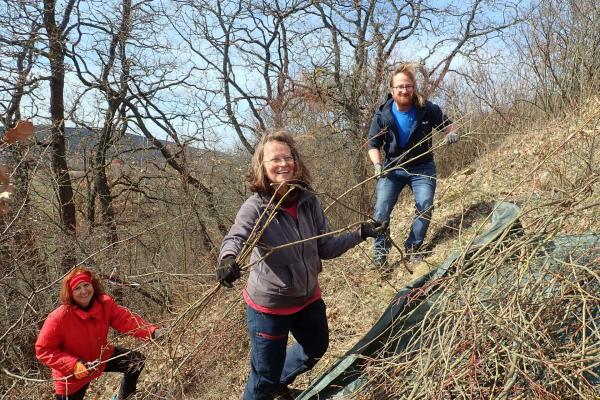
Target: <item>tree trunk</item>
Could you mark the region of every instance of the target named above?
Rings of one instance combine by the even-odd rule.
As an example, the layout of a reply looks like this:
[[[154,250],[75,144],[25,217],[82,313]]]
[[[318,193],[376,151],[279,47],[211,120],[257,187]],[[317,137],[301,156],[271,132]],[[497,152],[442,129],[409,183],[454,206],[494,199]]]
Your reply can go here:
[[[51,73],[50,86],[50,114],[52,122],[51,133],[51,161],[52,171],[55,182],[59,213],[62,226],[67,235],[74,238],[76,233],[76,216],[72,185],[66,157],[65,125],[64,120],[64,92],[65,70],[64,60],[66,51],[63,27],[58,25],[55,18],[56,1],[52,0],[44,0],[44,24],[48,35],[49,57]],[[67,247],[63,261],[65,269],[73,265],[74,257]],[[66,6],[65,18],[66,22],[75,0],[70,0]]]
[[[114,211],[112,203],[112,197],[106,174],[106,153],[112,135],[113,129],[112,119],[115,111],[111,105],[107,114],[104,126],[96,152],[95,161],[96,172],[94,181],[95,191],[100,201],[100,210],[103,223],[109,231],[109,244],[116,243],[118,239],[114,215]]]

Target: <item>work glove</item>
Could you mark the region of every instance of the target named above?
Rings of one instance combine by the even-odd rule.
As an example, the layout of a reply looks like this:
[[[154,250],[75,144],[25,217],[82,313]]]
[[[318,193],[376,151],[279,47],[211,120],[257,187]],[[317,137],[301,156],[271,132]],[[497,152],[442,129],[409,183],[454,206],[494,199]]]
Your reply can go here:
[[[164,329],[158,328],[160,329],[156,329],[152,334],[152,339],[156,341],[163,339],[165,336],[166,338],[166,333]]]
[[[381,178],[386,176],[387,174],[388,173],[383,171],[383,167],[381,163],[378,163],[374,165],[374,176],[377,178]]]
[[[388,228],[389,224],[388,220],[383,222],[375,221],[373,222],[367,222],[361,223],[360,228],[360,233],[363,240],[369,237],[375,238],[383,234]]]
[[[73,369],[73,374],[76,379],[82,379],[86,377],[90,374],[90,371],[87,366],[80,361],[77,361]]]
[[[449,132],[446,136],[447,143],[449,144],[453,144],[458,142],[459,140],[459,135],[457,130],[456,130]]]
[[[232,283],[241,277],[241,272],[239,267],[233,256],[227,256],[221,260],[218,267],[216,271],[217,278],[221,285],[229,288],[233,287]]]

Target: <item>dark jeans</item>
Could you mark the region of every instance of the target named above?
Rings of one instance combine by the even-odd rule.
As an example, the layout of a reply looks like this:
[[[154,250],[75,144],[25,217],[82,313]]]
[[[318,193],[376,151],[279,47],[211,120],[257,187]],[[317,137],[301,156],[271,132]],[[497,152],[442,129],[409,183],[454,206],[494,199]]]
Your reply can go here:
[[[123,374],[119,391],[119,400],[125,400],[136,391],[137,382],[144,366],[145,358],[142,354],[136,351],[131,351],[127,349],[116,346],[110,360],[107,363],[104,372],[118,372]],[[84,397],[89,384],[75,393],[64,396],[55,394],[55,400],[82,400]]]
[[[418,249],[424,241],[433,212],[433,203],[436,186],[436,168],[434,162],[430,161],[422,164],[391,171],[384,177],[378,179],[376,190],[375,219],[379,221],[390,221],[390,216],[402,189],[407,185],[411,188],[415,202],[415,214],[409,235],[404,244],[407,250]],[[384,234],[375,239],[375,256],[386,258],[392,245]]]
[[[251,368],[243,397],[244,400],[271,400],[278,391],[283,387],[291,384],[298,375],[312,368],[326,351],[328,346],[329,334],[326,316],[326,306],[321,298],[294,315],[274,315],[262,313],[247,306],[247,318],[248,330],[251,342]],[[294,345],[287,347],[288,335],[291,332],[296,341]]]

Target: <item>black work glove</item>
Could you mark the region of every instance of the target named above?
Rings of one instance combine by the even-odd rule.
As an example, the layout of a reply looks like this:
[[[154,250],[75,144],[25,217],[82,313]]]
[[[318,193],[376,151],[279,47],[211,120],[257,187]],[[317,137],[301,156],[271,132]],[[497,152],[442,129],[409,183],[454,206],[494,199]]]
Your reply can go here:
[[[235,260],[235,258],[231,256],[227,256],[221,260],[217,268],[216,273],[217,278],[221,285],[229,288],[233,287],[232,283],[236,280],[240,278],[241,272],[239,266]]]
[[[383,222],[375,221],[373,222],[369,222],[361,223],[360,228],[360,233],[363,240],[369,237],[376,238],[382,234],[388,229],[389,223],[388,221]]]

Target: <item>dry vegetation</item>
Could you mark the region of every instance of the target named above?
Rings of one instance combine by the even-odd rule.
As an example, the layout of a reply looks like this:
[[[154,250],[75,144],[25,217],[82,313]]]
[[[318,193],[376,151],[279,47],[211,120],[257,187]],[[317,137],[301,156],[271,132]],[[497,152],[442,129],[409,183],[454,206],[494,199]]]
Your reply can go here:
[[[458,267],[458,271],[442,283],[443,293],[432,300],[438,311],[423,324],[420,336],[405,353],[374,360],[369,371],[373,384],[356,398],[541,398],[593,398],[593,390],[581,378],[585,370],[596,364],[599,346],[597,326],[591,328],[585,341],[579,337],[581,319],[598,305],[598,274],[592,269],[598,262],[592,260],[582,270],[576,259],[557,270],[547,269],[542,275],[534,261],[541,244],[559,234],[579,234],[599,231],[598,152],[593,150],[597,144],[600,119],[598,101],[593,99],[571,118],[552,121],[535,129],[507,135],[504,141],[480,159],[439,180],[439,189],[429,243],[431,253],[412,276],[403,269],[399,254],[393,254],[398,262],[394,273],[383,276],[369,268],[370,245],[366,244],[336,260],[327,262],[321,279],[331,328],[331,346],[326,356],[314,370],[299,379],[295,386],[304,387],[325,371],[370,328],[392,297],[406,282],[435,267],[455,248],[467,249],[470,240],[489,223],[488,216],[496,200],[513,201],[523,209],[524,236],[515,241],[504,242],[501,249],[490,249]],[[141,399],[157,395],[163,398],[215,399],[236,398],[241,394],[247,370],[248,346],[245,329],[244,305],[240,293],[242,282],[233,290],[214,290],[214,282],[199,276],[163,273],[161,278],[173,291],[171,314],[163,314],[158,321],[172,329],[168,342],[144,347],[150,361],[143,376]],[[411,200],[407,197],[397,208],[393,218],[392,237],[401,241],[411,217]],[[105,396],[118,385],[114,378],[106,377],[93,385],[93,391]],[[137,294],[127,292],[127,303],[143,311]],[[514,280],[530,275],[535,278],[516,285]],[[438,330],[439,323],[448,328]]]
[[[448,147],[438,133],[433,139],[438,173],[434,215],[426,243],[427,257],[418,265],[406,265],[400,252],[392,252],[393,272],[382,274],[371,268],[372,242],[362,244],[338,259],[327,261],[320,280],[331,330],[331,345],[323,360],[293,385],[303,389],[325,372],[368,331],[397,292],[410,280],[436,268],[457,248],[464,256],[458,266],[430,292],[432,308],[404,353],[385,353],[368,361],[368,385],[354,399],[556,399],[598,399],[598,376],[591,387],[600,356],[597,312],[599,305],[598,259],[575,258],[561,264],[537,264],[540,248],[558,235],[600,233],[600,48],[600,6],[593,0],[566,3],[542,0],[529,10],[509,1],[460,3],[454,7],[413,9],[419,2],[392,2],[404,7],[391,10],[388,2],[375,1],[372,15],[366,12],[368,2],[295,1],[276,11],[267,2],[225,1],[180,0],[159,11],[152,2],[121,0],[19,2],[0,0],[0,116],[7,129],[26,118],[48,128],[33,139],[0,134],[0,331],[0,398],[44,399],[53,393],[49,370],[35,360],[33,345],[46,314],[57,306],[59,280],[72,265],[85,264],[101,273],[108,291],[124,304],[169,331],[166,340],[144,344],[116,334],[114,341],[142,351],[148,357],[136,399],[239,399],[247,376],[249,352],[242,291],[245,275],[231,291],[217,287],[214,277],[215,260],[222,237],[248,193],[243,181],[253,144],[262,130],[286,128],[295,134],[333,227],[338,230],[371,217],[374,186],[364,144],[371,116],[387,91],[387,71],[396,60],[414,57],[408,49],[423,48],[421,87],[450,114],[462,132],[460,144]],[[510,201],[522,208],[523,235],[468,257],[472,238],[485,229],[496,201]],[[415,209],[406,190],[392,214],[392,239],[402,245]],[[107,373],[90,386],[87,398],[107,399],[118,389],[118,378]],[[89,131],[89,137],[66,137],[64,122]],[[247,88],[249,77],[257,77],[252,91]],[[75,142],[89,146],[74,151]]]
[[[577,320],[582,309],[598,307],[597,289],[598,275],[591,270],[581,275],[573,262],[543,284],[564,296],[551,302],[538,290],[539,282],[531,281],[529,286],[517,287],[510,278],[490,283],[490,271],[501,271],[508,266],[516,275],[528,275],[538,243],[559,233],[599,232],[598,157],[599,100],[595,99],[574,111],[573,116],[507,135],[495,147],[470,164],[454,166],[448,176],[439,179],[436,207],[428,242],[431,253],[412,275],[406,272],[397,253],[392,255],[397,262],[395,272],[384,276],[370,269],[371,244],[365,244],[336,260],[327,262],[321,279],[331,328],[331,346],[326,356],[313,371],[300,378],[296,385],[303,388],[325,371],[368,330],[397,291],[409,280],[437,266],[454,248],[467,248],[472,237],[484,228],[495,200],[513,201],[523,209],[524,240],[508,244],[500,251],[482,253],[444,283],[444,293],[435,300],[438,311],[422,328],[421,340],[413,343],[408,354],[374,360],[370,371],[373,383],[361,398],[443,398],[454,395],[460,398],[565,398],[590,397],[590,389],[578,378],[598,352],[597,330],[588,337],[585,356],[578,357],[581,341],[560,344],[553,327],[563,328],[557,319],[566,308],[571,312],[563,318]],[[236,398],[241,393],[247,371],[248,347],[240,282],[234,290],[214,290],[212,258],[199,256],[194,250],[192,210],[182,205],[170,209],[171,216],[163,222],[148,218],[161,207],[146,202],[134,230],[123,231],[124,242],[108,248],[92,237],[79,245],[83,254],[93,254],[94,265],[108,276],[116,264],[127,273],[127,280],[141,286],[109,286],[110,292],[119,292],[125,304],[171,330],[167,342],[140,346],[149,359],[142,378],[140,398],[191,399],[213,399]],[[31,344],[44,315],[54,306],[55,286],[44,277],[60,276],[60,271],[49,270],[37,275],[39,290],[25,309],[5,308],[7,314],[20,313],[23,317],[8,329],[5,373],[6,395],[38,399],[51,394],[46,370],[33,360]],[[38,258],[39,251],[51,258],[57,248],[22,249],[13,270],[13,283],[6,282],[16,296],[28,294],[25,265]],[[393,216],[392,238],[401,242],[412,216],[411,198],[407,197],[400,201]],[[107,374],[89,389],[100,398],[108,397],[119,386],[116,378]],[[61,233],[32,221],[28,233],[46,229],[45,238]],[[315,162],[321,158],[310,150],[310,141],[304,144],[307,155]],[[460,146],[469,147],[470,135],[482,135],[486,132],[467,133]],[[434,328],[443,319],[447,335]],[[116,338],[138,348],[139,344],[126,338]],[[144,269],[138,264],[140,259],[152,260]],[[185,204],[187,200],[173,198],[173,204]],[[542,366],[550,372],[540,377]],[[440,154],[449,149],[440,145]]]
[[[444,224],[443,211],[459,208],[478,214],[474,222],[464,212],[462,222],[455,225],[457,240],[444,241],[461,248],[465,257],[448,277],[441,279],[429,294],[429,311],[417,329],[417,338],[401,353],[383,355],[370,363],[368,387],[354,398],[403,398],[593,399],[598,397],[600,337],[598,322],[600,280],[597,269],[600,264],[600,242],[597,235],[590,249],[575,246],[563,261],[553,253],[551,242],[562,235],[598,234],[600,227],[597,165],[600,160],[600,153],[594,150],[598,143],[600,115],[598,99],[594,99],[569,119],[510,136],[505,144],[471,166],[470,175],[458,174],[442,182],[448,189],[445,199],[441,197],[436,222]],[[484,225],[490,206],[481,210],[481,204],[497,200],[512,201],[522,207],[523,234],[502,241],[474,255],[467,255],[471,237]],[[444,252],[439,244],[428,261],[441,258]]]

